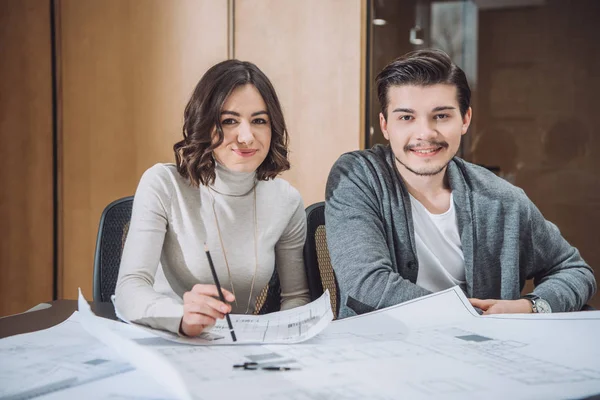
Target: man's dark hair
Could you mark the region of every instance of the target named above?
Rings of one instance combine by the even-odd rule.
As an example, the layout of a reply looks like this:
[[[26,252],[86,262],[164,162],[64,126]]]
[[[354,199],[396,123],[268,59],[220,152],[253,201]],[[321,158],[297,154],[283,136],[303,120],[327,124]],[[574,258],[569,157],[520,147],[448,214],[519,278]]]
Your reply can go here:
[[[377,75],[376,82],[378,97],[383,115],[387,120],[388,94],[389,88],[393,86],[409,85],[424,86],[439,84],[448,84],[456,87],[459,106],[463,118],[470,105],[471,92],[464,71],[453,63],[447,54],[440,50],[428,49],[411,52],[391,62]]]
[[[254,64],[237,60],[227,60],[213,66],[206,72],[197,85],[185,109],[183,129],[183,139],[173,146],[178,172],[195,186],[213,184],[215,179],[215,160],[212,152],[223,143],[224,135],[220,120],[223,106],[228,97],[236,88],[248,84],[254,85],[264,100],[270,120],[272,133],[269,151],[265,159],[257,170],[257,180],[270,180],[291,167],[288,158],[288,135],[280,103],[273,86],[264,73]],[[213,132],[216,132],[217,139],[213,144]]]

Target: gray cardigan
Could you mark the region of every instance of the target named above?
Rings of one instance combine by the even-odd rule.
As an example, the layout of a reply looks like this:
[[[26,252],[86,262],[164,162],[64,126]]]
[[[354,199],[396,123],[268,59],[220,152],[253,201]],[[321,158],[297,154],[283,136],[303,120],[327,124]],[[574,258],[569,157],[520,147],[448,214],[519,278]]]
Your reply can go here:
[[[571,246],[561,235],[557,227],[546,220],[524,192],[485,169],[455,157],[448,165],[447,172],[455,203],[466,271],[466,293],[468,297],[500,299],[518,299],[527,279],[534,279],[534,293],[549,302],[554,312],[579,310],[596,292],[596,284],[592,269],[582,259],[577,249]],[[341,156],[331,170],[326,187],[326,229],[329,251],[340,289],[340,319],[393,305],[431,293],[415,284],[419,267],[416,252],[411,207],[408,192],[396,167],[394,156],[389,146],[378,145],[369,150],[347,153]]]

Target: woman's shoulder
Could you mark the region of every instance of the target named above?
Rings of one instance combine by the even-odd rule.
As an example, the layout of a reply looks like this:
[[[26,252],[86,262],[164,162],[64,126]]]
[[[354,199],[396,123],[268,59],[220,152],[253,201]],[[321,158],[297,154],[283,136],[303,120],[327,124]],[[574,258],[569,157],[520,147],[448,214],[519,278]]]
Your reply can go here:
[[[142,188],[156,192],[160,194],[171,195],[174,187],[180,187],[182,188],[190,186],[188,180],[182,177],[177,170],[175,164],[169,163],[157,163],[145,171],[142,176],[138,187],[138,191]]]
[[[149,176],[147,177],[152,177],[160,179],[163,179],[171,177],[175,174],[178,174],[175,164],[169,163],[156,163],[156,164],[148,168],[143,174],[144,177]]]
[[[142,181],[146,181],[169,182],[173,184],[180,185],[184,184],[189,185],[188,180],[183,178],[179,173],[175,164],[171,163],[157,163],[145,171],[142,176]]]
[[[259,184],[266,193],[289,205],[294,205],[303,204],[302,198],[298,190],[287,181],[281,178],[275,178],[268,181],[260,181]]]

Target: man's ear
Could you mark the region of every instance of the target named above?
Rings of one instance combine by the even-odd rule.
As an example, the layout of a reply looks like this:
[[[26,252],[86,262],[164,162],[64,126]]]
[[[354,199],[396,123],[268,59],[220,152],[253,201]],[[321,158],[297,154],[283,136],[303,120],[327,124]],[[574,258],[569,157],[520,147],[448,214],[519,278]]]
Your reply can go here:
[[[380,127],[382,132],[385,138],[385,139],[389,141],[389,137],[387,129],[387,121],[384,115],[380,111],[379,116]]]
[[[469,107],[465,114],[463,118],[463,123],[461,133],[463,135],[466,133],[470,125],[472,116],[472,109],[473,108]]]

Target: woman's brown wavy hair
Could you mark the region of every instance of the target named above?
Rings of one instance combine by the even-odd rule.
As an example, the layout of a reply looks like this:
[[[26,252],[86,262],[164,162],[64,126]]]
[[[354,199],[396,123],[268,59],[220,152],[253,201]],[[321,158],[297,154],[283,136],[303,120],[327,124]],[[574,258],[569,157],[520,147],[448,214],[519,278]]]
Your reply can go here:
[[[269,151],[265,159],[256,171],[258,180],[267,180],[272,179],[282,172],[290,168],[288,157],[288,135],[280,103],[273,86],[264,73],[254,64],[237,60],[228,60],[217,64],[210,68],[199,81],[185,109],[183,129],[183,139],[173,146],[177,169],[181,176],[188,179],[195,186],[213,184],[215,179],[215,161],[213,155],[214,149],[221,145],[224,139],[223,130],[220,121],[220,114],[227,98],[237,87],[249,84],[254,85],[261,95],[266,105],[271,124],[272,133]],[[212,144],[213,132],[216,132],[217,140]]]

